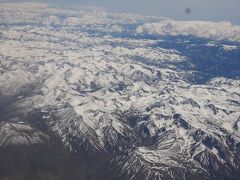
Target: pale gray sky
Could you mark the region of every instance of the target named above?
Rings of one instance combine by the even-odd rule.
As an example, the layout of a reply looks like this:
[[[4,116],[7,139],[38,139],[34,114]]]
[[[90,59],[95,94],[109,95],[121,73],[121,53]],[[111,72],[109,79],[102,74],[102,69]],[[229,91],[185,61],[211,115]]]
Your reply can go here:
[[[183,20],[201,20],[224,21],[224,20],[233,22],[232,23],[240,25],[240,0],[39,0],[34,2],[44,2],[56,5],[70,8],[93,7],[102,8],[111,11],[136,13],[146,15],[153,15],[170,17],[174,19]],[[186,8],[191,8],[191,13],[185,13]],[[11,2],[4,0],[0,0],[0,2]],[[14,0],[17,1],[22,1],[20,0]]]

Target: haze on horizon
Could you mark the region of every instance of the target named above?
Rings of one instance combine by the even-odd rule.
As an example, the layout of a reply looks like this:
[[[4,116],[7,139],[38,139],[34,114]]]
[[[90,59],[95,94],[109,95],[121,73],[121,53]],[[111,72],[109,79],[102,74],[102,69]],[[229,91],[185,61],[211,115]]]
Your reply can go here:
[[[126,12],[139,14],[146,15],[154,15],[168,17],[178,20],[196,20],[219,21],[229,21],[235,24],[240,25],[240,0],[184,0],[130,0],[132,1],[126,0],[117,1],[113,0],[62,0],[38,0],[29,2],[42,2],[58,6],[69,8],[74,8],[78,9],[85,8],[98,8],[114,12]],[[0,2],[26,2],[26,0],[0,0]]]

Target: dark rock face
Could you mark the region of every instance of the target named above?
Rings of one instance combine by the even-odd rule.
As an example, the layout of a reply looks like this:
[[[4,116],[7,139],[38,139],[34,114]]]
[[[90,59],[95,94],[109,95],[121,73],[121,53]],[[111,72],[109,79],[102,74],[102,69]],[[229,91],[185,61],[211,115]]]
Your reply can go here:
[[[52,139],[53,142],[43,144],[39,144],[27,146],[23,145],[19,146],[0,147],[0,179],[15,180],[21,179],[28,180],[36,179],[37,180],[62,180],[69,179],[73,180],[86,179],[94,180],[101,179],[105,179],[109,180],[114,178],[117,174],[113,171],[109,172],[107,166],[109,157],[104,157],[86,158],[85,154],[79,153],[78,154],[71,152],[70,153],[60,141],[56,139]]]

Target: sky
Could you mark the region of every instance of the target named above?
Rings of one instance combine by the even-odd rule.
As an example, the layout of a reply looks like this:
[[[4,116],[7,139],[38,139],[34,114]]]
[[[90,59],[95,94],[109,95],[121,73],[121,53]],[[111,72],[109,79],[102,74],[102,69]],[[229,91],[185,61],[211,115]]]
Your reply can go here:
[[[75,8],[79,9],[84,8],[98,8],[114,12],[124,12],[140,14],[145,15],[154,15],[168,17],[178,20],[198,20],[221,21],[229,21],[235,24],[240,25],[240,0],[36,0],[33,2],[42,2],[47,3],[58,6],[69,8]],[[0,0],[0,2],[13,2],[6,0]],[[16,2],[21,2],[21,0],[13,0]]]

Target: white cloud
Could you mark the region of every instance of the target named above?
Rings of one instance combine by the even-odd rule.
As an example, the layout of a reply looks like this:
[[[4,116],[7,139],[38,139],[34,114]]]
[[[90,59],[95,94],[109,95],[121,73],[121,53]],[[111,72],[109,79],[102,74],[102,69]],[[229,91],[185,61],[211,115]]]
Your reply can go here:
[[[161,35],[167,35],[176,36],[180,35],[187,36],[195,36],[203,38],[207,38],[221,40],[240,41],[240,26],[234,26],[229,22],[220,22],[198,21],[178,21],[167,19],[169,20],[165,20],[158,23],[147,23],[143,25],[138,27],[136,31],[140,34]]]
[[[55,16],[47,16],[49,17],[45,17],[41,20],[43,25],[49,26],[50,25],[55,25],[56,26],[61,25],[61,19],[59,17]]]
[[[226,51],[238,50],[237,49],[239,48],[237,46],[225,45],[223,45],[223,49]]]
[[[160,20],[162,18],[135,15],[124,13],[111,13],[98,10],[71,10],[51,7],[45,4],[35,3],[1,3],[0,10],[0,24],[16,25],[17,24],[34,24],[46,26],[56,26],[77,27],[87,25],[92,25],[100,31],[112,33],[115,32],[119,33],[124,31],[123,25],[130,24],[136,24],[146,22],[155,22]],[[157,23],[147,23],[142,25],[137,28],[136,32],[141,34],[164,35],[179,36],[177,35],[190,36],[197,36],[197,37],[221,40],[240,41],[240,26],[235,26],[228,22],[219,22],[197,21],[175,21],[168,18]]]
[[[66,26],[78,26],[80,23],[80,19],[76,17],[68,17],[63,21],[63,25]]]
[[[122,27],[119,25],[113,25],[110,29],[111,32],[120,33],[124,31],[123,27]]]
[[[121,32],[122,28],[113,25],[130,24],[134,24],[140,21],[148,19],[157,18],[155,17],[141,16],[137,15],[122,13],[112,13],[106,12],[100,9],[95,9],[91,8],[80,10],[73,10],[51,7],[46,4],[36,3],[1,3],[0,8],[0,23],[11,25],[14,24],[35,24],[47,26],[51,25],[66,26],[72,27],[76,26],[87,25],[109,25],[110,29],[109,30]]]

